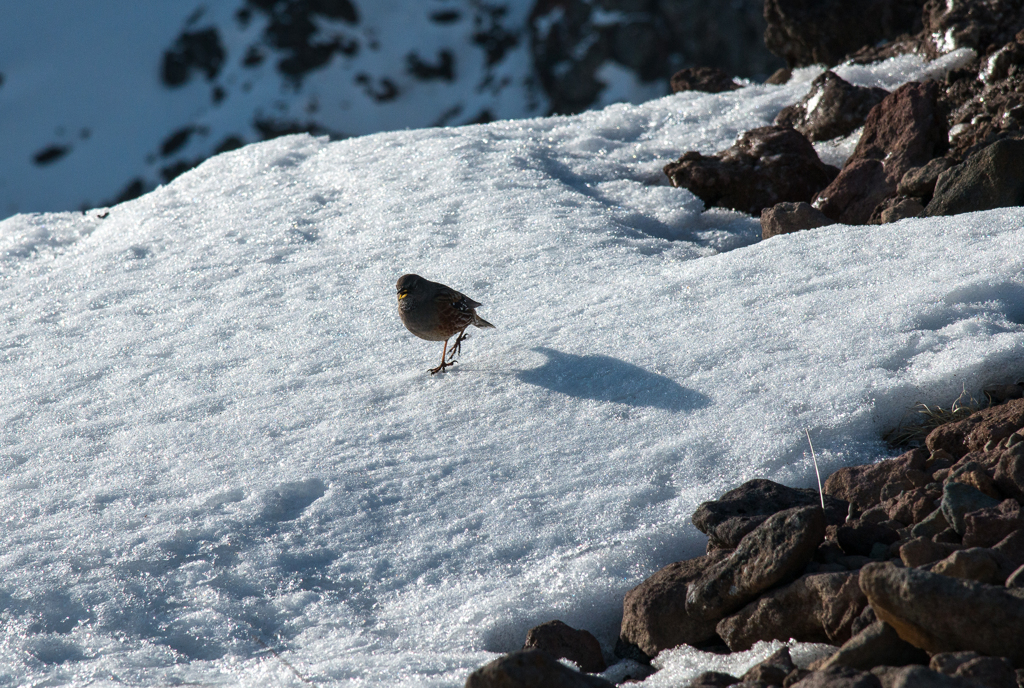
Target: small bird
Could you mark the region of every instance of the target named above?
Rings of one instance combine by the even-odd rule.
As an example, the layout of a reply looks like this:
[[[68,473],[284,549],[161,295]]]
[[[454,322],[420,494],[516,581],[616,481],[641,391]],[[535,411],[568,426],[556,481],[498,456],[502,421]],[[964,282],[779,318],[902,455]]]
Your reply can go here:
[[[449,287],[413,274],[406,274],[399,278],[396,284],[399,316],[409,331],[418,337],[430,341],[445,341],[440,365],[428,370],[433,375],[456,363],[454,358],[461,349],[461,342],[469,337],[464,333],[470,324],[482,328],[496,327],[476,314],[475,309],[482,304]],[[447,351],[448,340],[458,332],[458,336],[449,355]]]

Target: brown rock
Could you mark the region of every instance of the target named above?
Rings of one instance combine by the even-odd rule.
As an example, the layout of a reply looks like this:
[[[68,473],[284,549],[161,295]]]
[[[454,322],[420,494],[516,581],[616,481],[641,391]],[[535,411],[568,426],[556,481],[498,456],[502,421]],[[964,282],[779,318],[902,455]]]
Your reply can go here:
[[[936,483],[905,491],[888,501],[885,505],[888,518],[902,523],[909,526],[919,523],[932,513],[937,507],[937,502],[942,496],[941,490]]]
[[[770,126],[751,130],[742,135],[732,147],[713,156],[706,156],[694,151],[687,152],[679,160],[664,167],[664,171],[673,186],[687,188],[701,199],[706,205],[730,208],[753,215],[759,215],[763,209],[785,201],[809,201],[814,194],[828,185],[839,171],[835,167],[822,163],[808,139],[791,128]]]
[[[1010,569],[1015,569],[1019,566],[1024,564],[1024,530],[1019,530],[1009,534],[992,548],[1005,558]]]
[[[1000,450],[994,472],[994,482],[1002,493],[1020,500],[1024,499],[1024,443],[1018,443],[1010,447]]]
[[[879,666],[872,669],[872,674],[876,675],[881,682],[882,688],[981,688],[965,680],[941,674],[921,665],[909,665],[902,667]]]
[[[1024,634],[1024,597],[1016,596],[1005,588],[956,579],[915,569],[901,569],[889,564],[871,564],[861,569],[859,582],[877,616],[894,627],[902,639],[931,653],[970,650],[989,655],[1007,657],[1016,665],[1024,665],[1024,645],[1019,640]]]
[[[828,573],[802,576],[794,582],[765,594],[736,613],[721,620],[715,629],[733,652],[747,650],[760,640],[788,640],[792,638],[803,642],[844,643],[851,635],[851,627],[868,602],[859,587],[856,573]]]
[[[766,590],[791,578],[806,566],[823,540],[825,532],[825,517],[820,507],[800,507],[776,513],[746,536],[728,558],[710,567],[688,587],[686,610],[689,615],[706,620],[717,620],[741,608]]]
[[[558,620],[554,620],[529,629],[523,650],[537,649],[545,651],[557,658],[563,658],[573,662],[584,672],[595,673],[604,671],[607,667],[598,640],[586,630],[577,630]]]
[[[899,534],[892,529],[881,524],[867,523],[855,518],[847,524],[838,528],[837,533],[837,541],[845,552],[852,555],[871,556],[873,550],[876,543],[881,543],[885,545],[890,545],[900,539]]]
[[[603,679],[574,671],[559,662],[548,653],[538,650],[522,650],[504,655],[471,673],[465,683],[466,688],[613,688],[613,684]]]
[[[909,218],[923,216],[925,207],[921,200],[916,197],[909,197],[894,196],[882,201],[872,212],[869,224],[886,224]]]
[[[806,202],[782,202],[761,211],[760,219],[762,230],[762,239],[767,239],[775,236],[834,224],[830,219]]]
[[[1015,399],[1001,405],[983,409],[960,421],[943,425],[932,431],[926,439],[926,446],[932,451],[944,449],[958,459],[969,452],[982,451],[987,443],[991,441],[998,442],[1007,437],[1019,428],[1024,427],[1024,399]]]
[[[787,677],[797,668],[792,660],[789,647],[783,647],[745,673],[743,677],[743,684],[749,684],[755,682],[760,682],[768,685],[781,686]]]
[[[697,645],[714,637],[716,620],[702,620],[689,616],[685,610],[688,585],[702,575],[705,570],[728,557],[728,552],[717,552],[712,554],[668,565],[655,573],[625,595],[620,636],[622,642],[636,646],[649,658],[654,657],[662,650],[684,644]]]
[[[683,69],[675,73],[671,79],[671,88],[673,93],[688,91],[697,91],[711,93],[718,93],[741,88],[741,85],[736,83],[730,75],[720,68],[714,67],[702,66]]]
[[[904,196],[921,198],[931,200],[939,175],[951,167],[955,163],[947,157],[937,157],[922,166],[909,169],[900,180],[897,187],[897,192]]]
[[[855,150],[840,173],[830,185],[818,193],[812,204],[833,220],[849,224],[867,224],[877,206],[886,198],[895,194],[898,183],[910,169],[923,165],[944,151],[948,144],[945,114],[938,100],[939,88],[936,82],[907,83],[890,94],[870,112],[864,126],[864,131]]]
[[[714,549],[735,549],[743,537],[774,514],[787,509],[820,504],[821,497],[815,489],[792,488],[764,479],[754,479],[725,493],[718,499],[700,504],[692,517],[695,527],[709,537],[709,548]],[[827,523],[836,524],[843,523],[849,506],[845,501],[828,495],[825,499]]]
[[[994,499],[1001,499],[1001,494],[992,477],[988,475],[983,465],[973,461],[959,468],[955,467],[946,482],[954,482],[970,486],[982,493]]]
[[[796,683],[792,684],[792,688],[882,688],[882,684],[877,677],[870,673],[843,666],[834,666],[827,669],[812,672]]]
[[[916,448],[896,458],[884,460],[874,464],[841,468],[826,479],[823,489],[824,493],[855,504],[858,509],[865,510],[877,505],[881,500],[881,490],[885,485],[897,481],[903,482],[908,490],[922,485],[915,484],[916,478],[908,477],[908,471],[922,471],[930,455],[929,451],[922,448]]]
[[[870,110],[889,94],[884,89],[855,86],[844,80],[829,69],[814,80],[807,95],[800,101],[783,109],[776,118],[775,124],[793,127],[812,141],[822,141],[848,135],[864,124]]]
[[[928,655],[922,650],[901,639],[893,628],[881,621],[876,621],[843,644],[820,668],[824,669],[835,666],[843,666],[869,672],[873,667],[881,665],[902,666],[909,664],[920,664],[928,661]]]
[[[966,547],[993,547],[1011,533],[1018,530],[1024,529],[1024,514],[1019,503],[1013,499],[1008,499],[1003,501],[996,507],[987,508],[968,513],[964,515],[965,529],[963,537],[963,542]]]
[[[929,668],[940,673],[968,680],[986,688],[1017,688],[1016,674],[1012,665],[1007,659],[1000,657],[984,657],[975,652],[957,652],[955,653],[940,653],[933,656],[930,661]]]
[[[930,567],[931,572],[964,580],[971,580],[992,585],[1002,585],[1010,571],[1004,571],[1006,561],[993,550],[985,548],[969,548],[954,552]]]
[[[903,544],[900,548],[899,553],[901,559],[906,566],[913,568],[927,565],[942,560],[957,550],[962,549],[962,545],[937,543],[926,537],[916,537]]]
[[[688,684],[688,688],[725,688],[740,683],[740,679],[728,674],[720,672],[703,672],[697,676]]]

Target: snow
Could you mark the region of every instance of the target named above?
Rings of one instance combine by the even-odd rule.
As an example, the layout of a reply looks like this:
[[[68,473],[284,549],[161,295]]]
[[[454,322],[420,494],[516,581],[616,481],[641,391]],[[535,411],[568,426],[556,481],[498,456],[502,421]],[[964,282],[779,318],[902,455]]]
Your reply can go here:
[[[686,190],[668,187],[659,168],[687,149],[715,152],[803,96],[816,70],[805,70],[788,86],[754,86],[718,95],[689,93],[572,116],[380,134],[333,143],[305,135],[284,137],[217,156],[148,195],[109,209],[12,217],[0,223],[0,449],[3,546],[0,550],[0,684],[95,685],[330,685],[459,686],[474,667],[521,646],[528,628],[555,618],[595,633],[611,660],[625,592],[662,565],[702,553],[705,541],[688,520],[697,505],[755,476],[805,488],[815,483],[804,431],[809,428],[823,473],[892,454],[880,439],[916,402],[941,403],[1024,373],[1024,208],[863,227],[834,226],[758,242],[758,220],[730,211],[708,210]],[[479,312],[498,329],[472,330],[454,369],[431,378],[441,345],[413,338],[396,317],[394,282],[407,271],[445,282],[484,304]],[[909,60],[855,69],[879,82],[913,79],[934,66]]]

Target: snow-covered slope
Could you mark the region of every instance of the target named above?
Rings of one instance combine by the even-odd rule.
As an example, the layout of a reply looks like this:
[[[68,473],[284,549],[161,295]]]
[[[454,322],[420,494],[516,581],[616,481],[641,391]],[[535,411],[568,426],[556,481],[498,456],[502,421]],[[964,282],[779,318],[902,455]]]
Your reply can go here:
[[[324,685],[458,686],[473,667],[522,644],[527,627],[555,618],[593,631],[609,652],[615,640],[623,593],[662,564],[701,553],[703,540],[688,521],[697,504],[755,476],[806,487],[814,480],[803,429],[809,428],[824,472],[887,453],[880,438],[916,401],[943,402],[1024,371],[1024,208],[866,227],[835,226],[756,243],[757,221],[737,213],[703,210],[690,192],[665,186],[658,168],[685,149],[719,150],[802,95],[813,69],[783,87],[754,87],[719,95],[690,93],[576,116],[382,134],[333,143],[299,134],[224,153],[140,199],[86,214],[18,215],[0,223],[0,503],[4,517],[0,555],[0,683],[7,685],[299,685],[302,678]],[[441,347],[406,333],[395,312],[394,281],[406,271],[441,280],[479,300],[496,330],[473,331],[453,371],[430,377]],[[889,85],[921,74],[910,58],[846,75]]]

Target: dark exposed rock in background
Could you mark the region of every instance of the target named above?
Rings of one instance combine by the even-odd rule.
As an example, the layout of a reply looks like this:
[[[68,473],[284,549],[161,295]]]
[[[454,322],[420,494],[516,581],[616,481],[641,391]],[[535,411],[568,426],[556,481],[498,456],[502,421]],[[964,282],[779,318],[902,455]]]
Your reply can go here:
[[[694,67],[684,69],[677,72],[671,77],[671,88],[673,92],[694,91],[717,93],[741,88],[740,84],[736,83],[728,73],[721,69],[714,67]]]
[[[785,59],[789,68],[817,64],[832,66],[839,63],[848,55],[865,46],[873,46],[882,41],[891,40],[903,34],[920,32],[922,0],[870,0],[855,3],[841,0],[764,0],[764,14],[768,24],[765,34],[765,42],[769,50]]]
[[[760,217],[762,229],[762,240],[775,236],[834,224],[835,223],[807,202],[783,202],[762,210]]]

